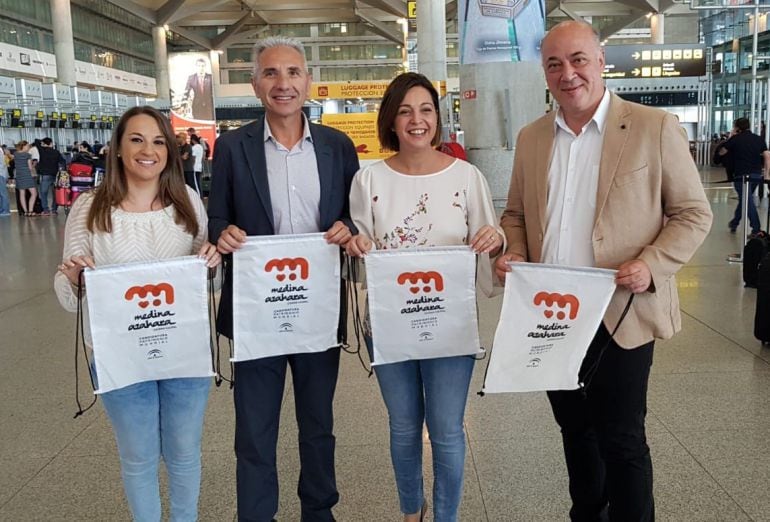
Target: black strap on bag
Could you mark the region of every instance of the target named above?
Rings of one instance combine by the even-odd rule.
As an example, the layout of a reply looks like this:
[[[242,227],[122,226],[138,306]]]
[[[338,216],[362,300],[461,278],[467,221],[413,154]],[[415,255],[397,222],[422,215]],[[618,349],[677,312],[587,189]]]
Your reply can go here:
[[[602,356],[613,340],[615,334],[625,318],[632,304],[634,297],[634,293],[631,293],[623,310],[619,319],[606,342],[599,352],[599,354],[593,364],[588,368],[583,377],[583,382],[579,383],[582,394],[585,396],[588,388],[591,382],[598,369]]]
[[[346,273],[345,288],[348,298],[346,301],[346,306],[342,313],[347,314],[348,312],[347,308],[352,306],[353,324],[354,333],[356,340],[356,348],[352,349],[346,338],[341,347],[346,353],[356,354],[363,368],[368,374],[370,378],[373,373],[372,365],[367,366],[362,353],[362,339],[364,336],[364,326],[362,317],[361,308],[356,282],[358,279],[358,259],[346,255]]]
[[[94,406],[97,400],[96,394],[92,401],[84,410],[81,404],[79,396],[79,377],[78,356],[79,344],[82,343],[83,353],[88,371],[92,389],[95,391],[96,387],[89,360],[84,335],[84,322],[82,309],[83,303],[83,271],[81,270],[78,277],[77,294],[77,306],[75,336],[75,397],[78,410],[72,418],[76,418],[82,415]]]
[[[221,361],[220,334],[217,329],[218,317],[217,312],[218,308],[215,293],[214,277],[209,278],[209,305],[210,313],[214,319],[214,326],[211,337],[211,346],[213,363],[215,368],[215,385],[219,388],[224,381],[228,383],[231,390],[234,386],[234,363],[232,362],[233,354],[233,347],[232,340],[228,338],[230,375],[229,379],[223,376],[221,372]],[[220,289],[224,289],[226,274],[225,260],[223,259],[221,271],[221,282]]]

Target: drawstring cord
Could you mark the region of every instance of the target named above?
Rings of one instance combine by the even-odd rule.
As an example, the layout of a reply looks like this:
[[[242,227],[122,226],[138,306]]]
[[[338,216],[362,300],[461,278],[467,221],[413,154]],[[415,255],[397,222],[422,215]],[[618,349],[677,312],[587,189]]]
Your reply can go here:
[[[78,356],[79,342],[82,341],[83,353],[88,371],[92,389],[95,391],[95,385],[90,363],[88,357],[84,335],[83,316],[82,308],[83,304],[83,271],[81,270],[78,277],[77,294],[78,299],[76,317],[75,340],[75,397],[78,410],[72,418],[76,418],[82,415],[94,406],[97,400],[96,394],[91,402],[84,410],[81,404],[79,397],[79,377]]]
[[[234,363],[232,362],[233,354],[233,347],[232,340],[228,339],[229,351],[229,356],[230,378],[224,377],[221,372],[221,363],[220,334],[217,329],[218,319],[217,311],[218,309],[215,295],[214,282],[214,277],[209,278],[209,306],[214,319],[214,326],[210,340],[213,360],[215,357],[215,385],[219,388],[224,381],[228,383],[231,390],[234,386]],[[223,259],[221,273],[221,283],[220,288],[224,289],[226,273],[225,261]]]
[[[585,395],[590,384],[595,374],[598,370],[599,364],[604,353],[613,339],[615,334],[625,318],[632,304],[635,294],[631,293],[623,311],[615,327],[610,334],[608,340],[601,349],[595,361],[588,369],[585,373],[583,380],[580,384],[581,392]]]
[[[373,370],[364,360],[361,347],[364,328],[361,311],[358,292],[356,286],[356,282],[358,278],[358,269],[357,258],[351,257],[346,255],[347,269],[346,291],[348,296],[346,309],[343,313],[347,314],[347,308],[352,302],[352,307],[354,334],[356,339],[356,348],[352,349],[346,341],[342,343],[341,348],[347,353],[356,354],[363,368],[368,374],[369,378],[373,374]]]

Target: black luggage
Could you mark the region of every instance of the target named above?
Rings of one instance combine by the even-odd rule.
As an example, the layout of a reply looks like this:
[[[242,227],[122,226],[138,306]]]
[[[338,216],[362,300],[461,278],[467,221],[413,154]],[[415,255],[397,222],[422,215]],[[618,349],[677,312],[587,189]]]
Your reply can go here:
[[[16,205],[17,211],[19,216],[23,216],[24,214],[21,204],[20,196],[20,192],[17,188],[15,191],[16,201]],[[39,215],[42,213],[42,205],[41,200],[38,192],[38,198],[37,196],[34,205],[33,212]],[[29,198],[29,193],[27,193],[27,197]]]
[[[770,252],[763,257],[758,268],[758,274],[754,332],[755,337],[761,341],[764,346],[770,344]]]
[[[757,277],[759,264],[763,260],[770,249],[770,239],[765,232],[761,231],[749,240],[744,247],[743,256],[743,280],[746,287],[757,288]]]

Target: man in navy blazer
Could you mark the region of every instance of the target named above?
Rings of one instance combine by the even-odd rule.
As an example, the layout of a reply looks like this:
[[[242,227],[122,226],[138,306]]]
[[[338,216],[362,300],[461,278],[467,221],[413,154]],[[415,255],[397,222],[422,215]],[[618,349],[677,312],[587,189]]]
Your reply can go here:
[[[331,128],[309,123],[301,110],[311,85],[302,44],[293,38],[271,37],[255,43],[255,63],[252,87],[266,108],[265,118],[223,135],[218,139],[215,149],[209,207],[209,238],[223,254],[229,254],[241,247],[246,236],[322,232],[330,243],[344,245],[355,230],[348,213],[348,195],[351,181],[359,166],[353,142],[344,134]],[[271,521],[278,510],[278,483],[276,465],[276,445],[287,363],[291,367],[299,432],[300,470],[298,490],[302,521],[333,521],[332,508],[338,501],[334,465],[334,447],[332,402],[338,374],[340,348],[333,348],[324,352],[272,357],[235,363],[234,397],[236,417],[237,496],[239,521]],[[232,338],[232,290],[231,263],[227,263],[217,328],[220,333]]]

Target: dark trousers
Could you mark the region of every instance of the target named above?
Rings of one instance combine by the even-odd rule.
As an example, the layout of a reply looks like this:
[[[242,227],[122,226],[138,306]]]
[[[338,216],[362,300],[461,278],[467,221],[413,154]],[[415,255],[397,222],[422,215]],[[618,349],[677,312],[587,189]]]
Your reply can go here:
[[[570,511],[571,520],[584,522],[605,521],[622,522],[650,522],[654,520],[652,464],[645,434],[646,399],[649,374],[652,363],[654,341],[631,350],[625,350],[611,340],[585,390],[547,392],[554,415],[561,429],[569,479],[569,489],[573,505]],[[580,372],[581,383],[587,371],[594,366],[610,336],[605,327],[601,326],[590,346]]]
[[[301,502],[301,521],[306,522],[326,522],[334,520],[331,509],[338,501],[334,464],[335,438],[333,434],[333,398],[338,375],[340,351],[338,347],[324,352],[272,357],[235,363],[235,380],[234,397],[236,417],[235,450],[237,461],[237,505],[239,521],[269,522],[278,510],[278,481],[276,465],[276,450],[281,406],[285,384],[287,363],[291,367],[299,435],[300,473],[297,491]]]
[[[201,196],[200,183],[200,174],[192,171],[184,171],[185,183],[196,191]]]

